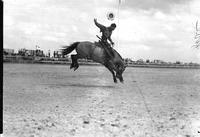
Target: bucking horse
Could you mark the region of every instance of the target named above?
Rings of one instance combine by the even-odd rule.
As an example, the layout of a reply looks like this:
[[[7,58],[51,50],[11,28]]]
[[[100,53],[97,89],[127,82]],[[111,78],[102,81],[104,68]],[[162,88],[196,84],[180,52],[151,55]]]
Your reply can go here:
[[[106,52],[105,48],[101,47],[99,42],[95,42],[93,43],[88,41],[85,41],[81,42],[75,42],[70,45],[71,46],[63,47],[62,52],[63,50],[63,55],[66,55],[70,53],[74,50],[76,50],[77,54],[72,54],[71,56],[72,62],[70,66],[70,69],[74,68],[74,71],[79,68],[78,59],[85,58],[90,59],[103,65],[112,73],[113,79],[116,84],[117,82],[117,78],[123,83],[124,80],[123,79],[122,73],[123,73],[127,65],[124,63],[123,59],[117,51],[112,48],[113,52],[111,59],[108,59],[108,52]]]

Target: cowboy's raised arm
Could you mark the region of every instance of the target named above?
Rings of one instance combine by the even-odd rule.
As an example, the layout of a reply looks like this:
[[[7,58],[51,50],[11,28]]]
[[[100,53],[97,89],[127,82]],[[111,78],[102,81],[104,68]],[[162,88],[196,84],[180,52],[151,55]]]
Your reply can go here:
[[[94,21],[95,25],[101,29],[105,29],[106,27],[103,25],[97,22],[97,19],[94,19]]]

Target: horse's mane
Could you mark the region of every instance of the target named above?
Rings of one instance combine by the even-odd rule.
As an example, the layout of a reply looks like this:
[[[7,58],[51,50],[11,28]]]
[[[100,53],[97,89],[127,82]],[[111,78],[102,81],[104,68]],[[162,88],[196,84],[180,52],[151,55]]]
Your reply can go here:
[[[113,49],[118,56],[123,60],[123,59],[119,53],[114,49]]]

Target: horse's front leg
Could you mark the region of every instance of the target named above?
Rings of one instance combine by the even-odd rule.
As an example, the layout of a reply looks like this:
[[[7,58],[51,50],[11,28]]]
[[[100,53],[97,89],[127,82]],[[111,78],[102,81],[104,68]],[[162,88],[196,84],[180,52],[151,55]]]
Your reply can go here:
[[[105,67],[111,72],[113,77],[114,83],[117,83],[117,79],[114,71],[111,66],[112,65],[106,64],[105,63]]]
[[[114,83],[117,83],[117,79],[114,71],[112,70],[109,71],[112,73],[113,77]]]
[[[116,67],[116,76],[120,81],[122,84],[124,81],[122,75],[123,72],[122,69],[119,64],[116,63],[115,65]]]
[[[124,81],[122,75],[123,74],[119,74],[117,71],[116,76],[120,81],[122,84]]]

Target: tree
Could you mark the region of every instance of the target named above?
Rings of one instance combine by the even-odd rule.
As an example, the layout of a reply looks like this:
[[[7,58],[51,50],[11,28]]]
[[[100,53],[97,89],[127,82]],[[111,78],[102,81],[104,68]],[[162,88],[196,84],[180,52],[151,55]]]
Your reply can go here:
[[[198,20],[196,23],[196,27],[195,38],[194,36],[195,40],[195,44],[193,46],[197,48],[199,48],[200,46],[200,29],[198,27]]]

